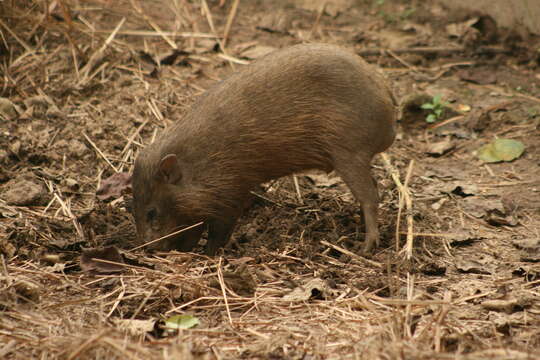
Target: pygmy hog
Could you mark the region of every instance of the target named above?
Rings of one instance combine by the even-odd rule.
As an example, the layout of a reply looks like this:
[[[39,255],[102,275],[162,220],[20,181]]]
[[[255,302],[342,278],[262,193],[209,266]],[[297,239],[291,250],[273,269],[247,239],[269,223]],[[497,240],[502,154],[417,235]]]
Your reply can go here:
[[[135,162],[132,180],[136,228],[141,239],[152,240],[201,221],[208,229],[206,253],[212,255],[226,244],[253,188],[266,181],[308,169],[335,170],[343,179],[362,206],[366,228],[364,251],[368,251],[380,243],[377,221],[378,197],[376,184],[370,174],[370,163],[374,155],[388,148],[395,138],[396,102],[384,79],[357,55],[336,46],[317,44],[302,44],[276,51],[245,67],[225,80],[217,84],[200,96],[184,117],[162,133],[159,139],[141,151]],[[196,246],[204,229],[200,226],[160,241],[159,248],[189,251]]]

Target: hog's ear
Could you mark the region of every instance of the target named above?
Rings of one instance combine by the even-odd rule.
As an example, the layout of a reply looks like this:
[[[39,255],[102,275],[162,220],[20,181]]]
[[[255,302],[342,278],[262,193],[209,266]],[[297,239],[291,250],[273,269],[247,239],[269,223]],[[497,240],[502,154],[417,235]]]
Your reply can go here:
[[[177,183],[181,180],[182,176],[182,172],[181,172],[177,157],[175,154],[168,154],[163,157],[160,162],[159,167],[159,171],[160,175],[166,183],[173,184]]]

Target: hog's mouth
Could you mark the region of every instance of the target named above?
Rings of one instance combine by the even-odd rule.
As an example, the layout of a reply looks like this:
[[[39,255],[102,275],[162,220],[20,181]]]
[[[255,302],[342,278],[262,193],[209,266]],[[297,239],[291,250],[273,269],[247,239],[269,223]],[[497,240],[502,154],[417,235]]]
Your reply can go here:
[[[166,251],[173,250],[177,250],[183,252],[187,252],[193,250],[198,244],[204,229],[202,221],[188,226],[184,225],[175,227],[164,235],[160,237],[153,248]]]

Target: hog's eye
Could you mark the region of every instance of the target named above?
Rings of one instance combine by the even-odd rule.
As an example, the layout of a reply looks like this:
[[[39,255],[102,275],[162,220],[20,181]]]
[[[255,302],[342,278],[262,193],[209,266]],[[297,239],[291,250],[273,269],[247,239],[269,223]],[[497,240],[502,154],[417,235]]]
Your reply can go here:
[[[157,212],[155,208],[152,208],[148,210],[147,215],[147,221],[150,222],[154,222],[156,220],[157,216]]]

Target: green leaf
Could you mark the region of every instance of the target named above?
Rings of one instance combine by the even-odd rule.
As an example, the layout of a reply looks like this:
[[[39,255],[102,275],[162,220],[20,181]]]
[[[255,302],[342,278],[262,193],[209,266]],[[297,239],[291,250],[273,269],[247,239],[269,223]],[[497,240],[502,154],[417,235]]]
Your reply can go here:
[[[525,147],[523,143],[519,141],[510,139],[496,139],[490,143],[485,145],[478,149],[478,155],[479,159],[485,162],[490,163],[505,161],[511,161],[519,157],[523,154]]]
[[[199,320],[197,317],[190,315],[174,315],[165,320],[165,329],[169,330],[188,329],[194,327],[199,324]]]
[[[432,103],[435,104],[440,104],[441,102],[441,98],[443,97],[439,94],[438,94],[434,96],[433,99]]]
[[[434,107],[434,104],[430,103],[425,103],[421,105],[421,108],[424,109],[434,109],[435,105]]]
[[[426,117],[426,121],[429,123],[434,123],[437,119],[436,115],[432,114],[430,114]]]

